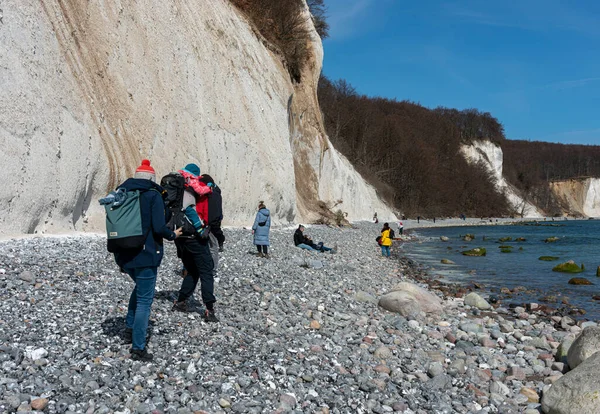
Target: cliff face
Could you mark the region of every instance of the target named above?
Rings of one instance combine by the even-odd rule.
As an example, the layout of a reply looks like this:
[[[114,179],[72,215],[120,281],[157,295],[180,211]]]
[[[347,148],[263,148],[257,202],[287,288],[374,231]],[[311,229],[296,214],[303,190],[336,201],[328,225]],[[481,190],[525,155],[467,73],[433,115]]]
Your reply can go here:
[[[576,214],[591,217],[600,217],[600,178],[587,178],[585,179],[574,179],[557,181],[550,183],[551,188],[554,193],[562,202],[570,214]]]
[[[519,193],[519,191],[506,181],[503,176],[503,153],[501,147],[487,140],[475,141],[471,144],[462,146],[461,151],[464,157],[471,163],[482,163],[492,174],[496,180],[496,187],[505,194],[509,202],[514,210],[525,217],[538,218],[543,216],[543,212],[534,205],[524,199]]]
[[[6,185],[0,197],[0,234],[104,230],[104,214],[95,201],[132,173],[142,158],[150,158],[159,177],[192,161],[214,177],[224,191],[226,224],[243,224],[252,220],[258,200],[265,200],[277,222],[305,221],[316,217],[318,199],[329,203],[343,198],[341,206],[351,220],[369,219],[375,210],[383,217],[393,215],[345,159],[334,150],[324,133],[316,96],[316,85],[321,68],[322,46],[309,20],[313,32],[311,61],[305,67],[301,84],[293,84],[279,57],[271,52],[261,37],[255,33],[242,15],[225,0],[161,2],[157,0],[128,0],[117,2],[6,0],[2,5],[4,16],[0,31],[0,106],[0,155],[3,161],[0,178]]]

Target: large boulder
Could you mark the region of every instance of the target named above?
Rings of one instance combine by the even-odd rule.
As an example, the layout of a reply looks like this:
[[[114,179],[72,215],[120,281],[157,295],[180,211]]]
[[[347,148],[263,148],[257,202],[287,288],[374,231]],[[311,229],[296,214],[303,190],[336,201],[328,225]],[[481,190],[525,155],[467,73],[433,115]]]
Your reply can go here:
[[[411,294],[418,302],[423,312],[441,314],[443,310],[441,299],[427,290],[415,284],[407,282],[401,282],[392,288],[392,291],[402,291]]]
[[[587,359],[576,368],[557,380],[544,394],[542,400],[542,408],[545,413],[550,414],[600,414],[600,381],[598,378],[598,372],[600,372],[600,353],[596,353]]]
[[[475,307],[482,310],[486,310],[491,308],[491,306],[488,302],[475,292],[472,292],[465,296],[464,301],[465,305]]]
[[[600,351],[600,328],[591,326],[584,329],[581,333],[575,340],[569,349],[567,356],[567,361],[571,369],[575,368],[598,351]]]
[[[382,296],[379,300],[379,306],[389,311],[398,313],[405,317],[411,317],[415,318],[419,316],[421,311],[421,308],[415,296],[407,292],[401,291],[394,291]]]

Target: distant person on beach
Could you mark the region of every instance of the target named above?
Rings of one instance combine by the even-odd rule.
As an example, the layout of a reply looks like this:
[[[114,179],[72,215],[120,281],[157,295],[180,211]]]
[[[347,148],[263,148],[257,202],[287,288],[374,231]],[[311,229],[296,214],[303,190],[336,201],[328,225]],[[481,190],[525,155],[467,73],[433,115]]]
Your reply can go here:
[[[174,240],[182,234],[181,227],[172,232],[166,225],[166,210],[162,197],[163,189],[156,182],[155,171],[148,160],[143,160],[141,166],[136,169],[134,177],[127,180],[116,188],[130,192],[139,191],[139,206],[141,217],[142,234],[146,235],[144,243],[140,248],[126,248],[110,249],[114,254],[116,262],[122,271],[128,274],[134,282],[135,286],[130,296],[126,318],[125,341],[132,344],[130,352],[132,360],[151,361],[154,356],[147,351],[146,342],[146,337],[157,277],[157,272],[163,257],[163,239]]]
[[[259,257],[269,258],[268,247],[270,245],[269,238],[270,228],[271,224],[270,211],[266,207],[263,201],[260,201],[258,205],[258,209],[252,229],[252,232],[254,236],[254,243],[257,248]]]
[[[335,253],[335,249],[330,248],[324,245],[322,241],[316,244],[312,240],[312,239],[304,234],[305,227],[300,224],[294,234],[294,242],[295,246],[305,250],[325,252],[328,251]]]
[[[187,272],[182,282],[177,299],[174,303],[172,310],[184,312],[189,312],[188,299],[192,297],[199,281],[201,290],[202,300],[205,306],[203,317],[206,322],[218,322],[215,312],[214,305],[216,301],[214,294],[214,281],[213,272],[215,268],[210,249],[210,228],[208,224],[208,195],[212,192],[211,187],[200,180],[200,166],[190,163],[178,172],[185,177],[184,206],[186,210],[186,216],[191,219],[197,234],[179,238],[176,243],[178,254]],[[192,219],[194,211],[198,217],[198,224]]]
[[[403,223],[404,222],[400,221],[398,223],[398,232],[401,237],[403,234],[403,230],[404,228]]]
[[[374,223],[378,223],[378,217],[377,212],[375,212],[373,217],[373,221]]]
[[[389,226],[389,223],[384,223],[383,227],[381,231],[381,238],[380,243],[382,254],[382,256],[386,257],[390,257],[391,253],[390,248],[392,244],[391,229]]]
[[[422,217],[418,216],[417,217],[417,222],[420,223],[420,218]]]

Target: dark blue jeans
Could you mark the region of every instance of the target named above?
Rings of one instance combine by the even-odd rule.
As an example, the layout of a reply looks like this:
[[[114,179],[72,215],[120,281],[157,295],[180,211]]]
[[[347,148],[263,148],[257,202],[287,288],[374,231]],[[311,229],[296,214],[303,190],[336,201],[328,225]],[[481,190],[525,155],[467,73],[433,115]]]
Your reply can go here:
[[[185,301],[192,296],[199,280],[201,284],[201,291],[202,299],[207,308],[211,309],[213,304],[216,300],[214,293],[214,279],[213,275],[214,263],[212,257],[208,240],[204,240],[200,241],[194,238],[188,239],[178,239],[176,242],[180,257],[188,273],[183,281],[179,291],[178,302]]]
[[[132,349],[137,350],[141,350],[145,349],[146,343],[146,336],[149,320],[151,308],[153,301],[157,276],[157,267],[148,267],[144,268],[137,268],[126,271],[136,284],[130,297],[126,319],[126,326],[132,329]]]

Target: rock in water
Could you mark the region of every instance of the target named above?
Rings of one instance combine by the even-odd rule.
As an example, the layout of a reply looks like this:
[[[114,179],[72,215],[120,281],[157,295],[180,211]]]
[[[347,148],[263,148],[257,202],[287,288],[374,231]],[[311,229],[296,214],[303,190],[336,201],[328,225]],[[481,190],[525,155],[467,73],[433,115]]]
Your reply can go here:
[[[445,236],[441,236],[440,239],[441,241],[445,242],[449,241],[449,238]]]
[[[571,369],[575,368],[588,358],[598,351],[600,351],[600,328],[591,326],[584,329],[571,345],[568,351],[567,357],[567,361]]]
[[[568,283],[574,285],[592,285],[593,283],[587,279],[585,278],[571,278]]]
[[[463,255],[468,256],[475,256],[473,257],[482,256],[486,256],[486,249],[481,247],[480,248],[476,248],[462,252]]]
[[[600,277],[600,267],[599,265],[596,272],[596,276]]]
[[[468,305],[482,310],[486,310],[491,308],[491,306],[488,302],[475,292],[470,292],[464,299],[465,306],[466,305]]]
[[[541,256],[537,259],[543,261],[554,261],[559,260],[559,257],[553,256]]]
[[[421,311],[421,308],[415,296],[405,291],[394,291],[382,296],[379,300],[379,306],[389,311],[398,313],[405,317],[418,317]]]
[[[597,402],[600,397],[600,382],[598,379],[598,372],[600,372],[600,353],[596,353],[587,359],[576,368],[557,380],[548,390],[544,392],[542,400],[542,408],[545,413],[575,414],[590,413],[588,414],[600,413],[600,404]]]
[[[443,264],[455,264],[454,262],[448,259],[442,259],[441,262]]]
[[[556,272],[571,273],[579,273],[583,271],[583,268],[574,263],[575,262],[571,260],[569,261],[555,266],[552,270]]]

